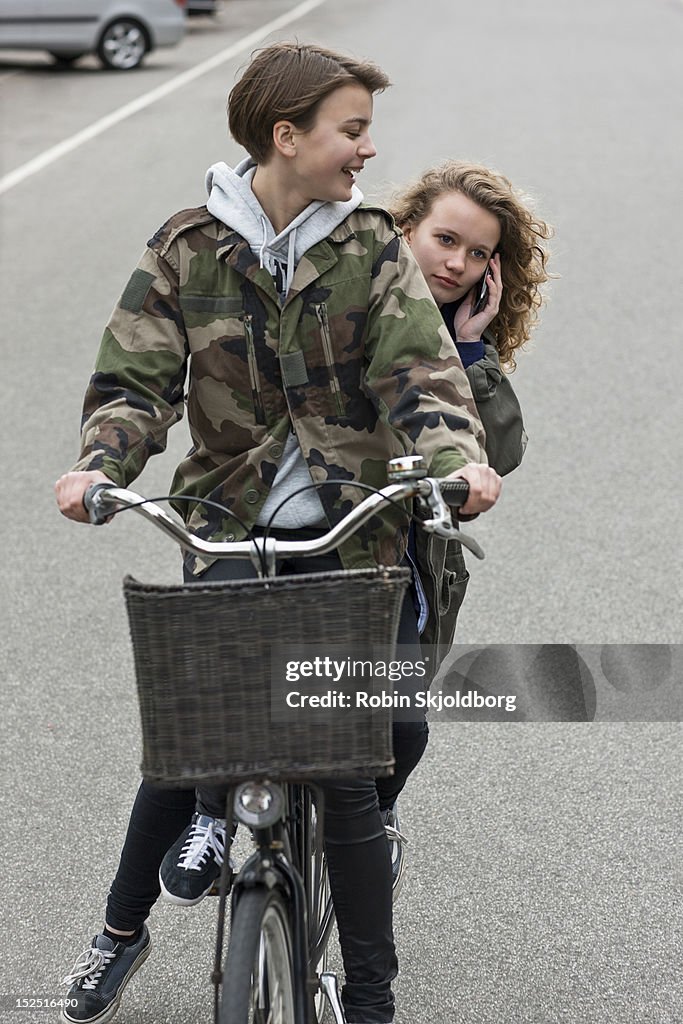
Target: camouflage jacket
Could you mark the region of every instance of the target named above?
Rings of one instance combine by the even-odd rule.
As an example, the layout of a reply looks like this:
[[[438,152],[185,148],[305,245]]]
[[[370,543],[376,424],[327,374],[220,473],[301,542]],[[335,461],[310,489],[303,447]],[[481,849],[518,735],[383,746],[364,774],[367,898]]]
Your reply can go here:
[[[79,469],[100,469],[119,485],[128,485],[142,470],[149,456],[164,449],[167,429],[187,411],[193,447],[175,471],[173,492],[220,502],[251,528],[273,482],[289,430],[294,429],[313,481],[342,480],[318,491],[328,520],[333,524],[365,495],[352,482],[384,486],[387,459],[415,450],[426,456],[432,475],[445,476],[469,461],[486,461],[484,433],[461,361],[409,249],[385,211],[361,206],[300,260],[284,304],[280,304],[273,279],[241,237],[201,207],[176,214],[152,237],[106,328],[85,400]],[[406,538],[405,516],[391,506],[339,549],[347,568],[396,563],[404,554]],[[194,503],[177,505],[189,528],[208,539],[241,539],[246,532],[230,515]]]

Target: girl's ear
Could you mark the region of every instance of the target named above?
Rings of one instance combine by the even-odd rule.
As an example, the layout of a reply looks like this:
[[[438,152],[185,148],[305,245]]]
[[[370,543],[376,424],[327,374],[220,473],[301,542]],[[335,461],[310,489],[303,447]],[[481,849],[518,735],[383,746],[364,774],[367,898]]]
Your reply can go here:
[[[411,226],[407,224],[402,229],[403,234],[407,242],[410,244],[412,234],[412,230]]]
[[[277,121],[273,127],[273,142],[276,149],[281,155],[291,158],[296,155],[296,132],[294,124],[289,121]]]

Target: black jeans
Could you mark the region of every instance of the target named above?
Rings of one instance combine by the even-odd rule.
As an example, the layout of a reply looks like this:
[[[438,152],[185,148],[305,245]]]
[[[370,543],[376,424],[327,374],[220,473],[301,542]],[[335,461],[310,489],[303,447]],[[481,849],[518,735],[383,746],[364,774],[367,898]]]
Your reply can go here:
[[[391,983],[397,972],[392,920],[391,863],[380,811],[391,806],[424,752],[429,734],[425,720],[394,723],[395,774],[389,777],[332,781],[325,783],[325,845],[346,978],[342,996],[349,1024],[387,1024],[393,1019],[394,1007]],[[159,895],[158,870],[166,852],[188,825],[195,808],[194,790],[163,790],[143,782],[136,797],[118,869],[108,897],[106,923],[122,931],[137,928],[146,918]],[[418,623],[410,592],[403,603],[397,642],[419,649]],[[250,578],[256,575],[250,562],[215,562],[201,579],[205,580]],[[338,555],[332,554],[283,563],[282,571],[299,573],[340,569]],[[197,807],[220,818],[225,814],[224,789],[213,788],[197,793]]]

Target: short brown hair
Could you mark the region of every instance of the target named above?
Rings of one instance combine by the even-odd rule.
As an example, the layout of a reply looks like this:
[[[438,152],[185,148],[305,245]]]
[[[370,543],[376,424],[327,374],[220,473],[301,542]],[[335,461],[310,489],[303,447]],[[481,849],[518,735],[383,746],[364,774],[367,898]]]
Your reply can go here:
[[[231,135],[259,163],[265,163],[273,149],[272,128],[279,120],[290,120],[301,132],[312,128],[320,102],[340,86],[359,83],[372,94],[384,90],[390,83],[386,74],[375,64],[350,57],[318,46],[286,42],[278,42],[254,52],[250,63],[228,96],[228,122]]]

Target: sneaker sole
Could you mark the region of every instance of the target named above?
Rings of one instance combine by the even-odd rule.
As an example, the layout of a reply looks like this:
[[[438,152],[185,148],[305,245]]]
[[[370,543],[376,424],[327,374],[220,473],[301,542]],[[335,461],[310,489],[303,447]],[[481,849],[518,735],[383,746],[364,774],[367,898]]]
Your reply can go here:
[[[144,964],[151,951],[152,945],[151,938],[134,963],[125,977],[117,995],[114,1001],[97,1016],[88,1018],[76,1018],[68,1016],[65,1010],[60,1010],[59,1021],[63,1024],[107,1024],[118,1011],[123,994],[127,985],[137,971]]]
[[[208,888],[198,897],[191,899],[180,897],[166,889],[166,888],[160,876],[159,881],[161,891],[161,895],[166,902],[181,906],[193,906],[197,905],[205,899],[211,892],[215,884],[215,880],[211,882]]]

